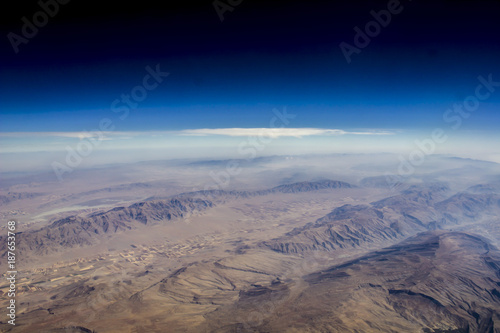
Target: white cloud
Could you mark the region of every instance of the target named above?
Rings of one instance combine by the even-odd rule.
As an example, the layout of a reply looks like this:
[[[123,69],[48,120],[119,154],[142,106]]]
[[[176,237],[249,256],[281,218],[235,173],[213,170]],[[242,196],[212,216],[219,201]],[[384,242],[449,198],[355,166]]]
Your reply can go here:
[[[258,136],[275,138],[282,137],[295,137],[316,136],[321,135],[325,136],[354,135],[390,135],[394,134],[393,132],[377,130],[349,131],[338,129],[304,128],[225,128],[207,129],[189,129],[177,131],[115,131],[101,132],[97,131],[73,132],[6,132],[0,133],[0,137],[7,138],[38,138],[49,137],[72,138],[77,139],[94,138],[103,140],[120,139],[130,139],[134,137],[156,137],[165,135],[198,136],[205,136],[214,135],[236,137]]]
[[[256,136],[270,137],[274,138],[281,137],[298,137],[322,135],[332,135],[336,136],[341,135],[388,135],[393,134],[392,132],[382,131],[373,131],[351,132],[338,129],[303,128],[221,128],[217,129],[190,129],[177,132],[182,135],[202,136],[211,135],[217,135],[237,137]]]

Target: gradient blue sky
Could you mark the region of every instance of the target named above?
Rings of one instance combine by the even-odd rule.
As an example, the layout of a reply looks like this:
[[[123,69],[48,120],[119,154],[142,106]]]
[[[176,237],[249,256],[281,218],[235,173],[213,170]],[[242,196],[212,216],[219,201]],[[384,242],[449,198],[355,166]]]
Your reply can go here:
[[[500,21],[496,16],[500,7],[496,1],[464,1],[402,2],[403,10],[348,64],[339,47],[340,42],[353,43],[355,25],[362,27],[371,20],[370,11],[386,9],[387,1],[330,2],[314,1],[241,2],[221,23],[210,1],[196,1],[158,6],[148,0],[137,4],[105,8],[92,1],[84,3],[72,2],[61,7],[59,13],[15,54],[6,37],[2,45],[2,70],[0,78],[0,124],[2,153],[28,147],[61,147],[62,139],[51,135],[8,136],[4,133],[21,132],[81,132],[97,128],[101,119],[110,117],[117,131],[169,131],[169,141],[178,146],[193,140],[202,146],[199,137],[181,138],[171,131],[206,128],[266,128],[273,115],[272,110],[285,108],[297,117],[287,127],[356,130],[392,131],[393,135],[380,141],[379,150],[390,150],[401,143],[427,135],[433,128],[450,126],[442,121],[445,111],[474,93],[480,75],[493,75],[494,80],[500,81]],[[498,140],[500,89],[480,105],[479,109],[464,121],[456,137],[478,140],[493,147]],[[122,120],[111,109],[112,102],[142,82],[147,66],[157,66],[171,74]],[[3,36],[12,31],[19,33],[22,25],[20,18],[31,15],[40,9],[35,0],[29,5],[15,7],[1,26]],[[152,147],[152,141],[141,141],[135,136],[129,147]],[[210,139],[215,144],[222,144],[219,137]],[[372,136],[364,136],[365,142],[373,141]],[[230,139],[223,145],[229,147],[234,143]]]
[[[399,61],[391,62],[384,56],[371,51],[368,46],[355,61],[348,66],[338,50],[310,55],[254,55],[246,53],[238,54],[226,59],[214,61],[200,57],[185,59],[160,59],[119,64],[79,66],[68,64],[59,69],[35,67],[18,73],[13,69],[6,70],[10,75],[2,76],[2,131],[78,131],[95,126],[101,118],[117,116],[111,110],[111,103],[122,94],[129,94],[147,73],[144,67],[159,64],[162,70],[171,73],[168,78],[131,112],[127,120],[120,123],[120,130],[172,130],[209,127],[268,127],[268,115],[273,107],[288,106],[298,117],[296,127],[354,128],[422,128],[436,125],[442,121],[442,115],[447,108],[474,93],[478,75],[498,74],[498,60],[490,53],[471,54],[464,62],[456,59],[457,51],[449,49],[434,57],[427,56],[425,51],[398,50]],[[493,130],[500,119],[499,105],[500,97],[500,92],[482,103],[481,108],[467,124],[472,128]]]

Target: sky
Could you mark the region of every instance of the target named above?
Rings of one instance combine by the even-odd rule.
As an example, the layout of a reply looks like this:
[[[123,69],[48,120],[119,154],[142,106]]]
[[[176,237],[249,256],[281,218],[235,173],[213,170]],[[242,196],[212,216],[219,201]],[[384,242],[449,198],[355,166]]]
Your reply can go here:
[[[44,162],[63,158],[68,146],[75,150],[78,143],[105,133],[93,150],[164,150],[163,156],[175,157],[238,154],[238,147],[251,137],[272,138],[258,154],[355,151],[411,152],[417,140],[429,139],[436,128],[444,129],[450,139],[439,145],[437,152],[457,154],[462,153],[500,162],[498,125],[500,120],[500,26],[498,1],[266,1],[187,1],[158,4],[148,0],[107,6],[97,1],[19,1],[4,12],[0,25],[2,40],[0,47],[0,154],[10,158],[16,154],[50,152]],[[475,101],[480,100],[471,112],[456,113],[453,106]],[[483,98],[476,97],[479,84]],[[273,126],[282,128],[269,133]]]

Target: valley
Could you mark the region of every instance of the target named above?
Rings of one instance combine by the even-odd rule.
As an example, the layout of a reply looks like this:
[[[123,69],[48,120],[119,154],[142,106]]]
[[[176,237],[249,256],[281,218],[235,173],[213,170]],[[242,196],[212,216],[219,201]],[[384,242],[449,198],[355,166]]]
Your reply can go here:
[[[500,230],[497,225],[500,214],[500,195],[495,182],[457,185],[442,179],[403,183],[397,190],[362,181],[354,183],[323,179],[250,189],[235,189],[155,194],[139,193],[142,200],[126,202],[109,201],[110,206],[79,210],[76,215],[61,216],[68,211],[60,211],[49,219],[26,227],[18,236],[19,273],[18,278],[18,316],[16,328],[8,327],[3,320],[0,327],[6,332],[323,332],[497,332],[500,328],[500,252],[496,247],[500,240]],[[0,284],[0,295],[5,295],[9,286]],[[49,209],[60,209],[57,198]],[[6,264],[5,255],[1,259],[2,268]]]

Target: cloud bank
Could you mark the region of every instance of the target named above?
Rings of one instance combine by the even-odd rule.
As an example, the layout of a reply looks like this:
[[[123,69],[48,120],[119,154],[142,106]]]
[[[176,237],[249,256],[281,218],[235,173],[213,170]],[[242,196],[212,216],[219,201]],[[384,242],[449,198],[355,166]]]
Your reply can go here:
[[[221,128],[217,129],[191,129],[180,131],[180,135],[193,135],[197,136],[214,135],[218,135],[235,137],[258,136],[262,136],[275,138],[280,137],[296,137],[298,138],[307,136],[330,135],[338,136],[339,135],[389,135],[394,133],[386,131],[371,131],[353,132],[337,129],[304,128]]]
[[[305,128],[218,128],[214,129],[206,128],[204,129],[188,129],[177,131],[130,131],[94,132],[8,132],[0,133],[0,137],[8,138],[53,137],[74,138],[81,139],[101,136],[106,137],[124,137],[129,138],[141,136],[175,135],[186,136],[211,136],[215,135],[219,136],[240,137],[256,136],[276,138],[283,137],[294,137],[298,138],[310,136],[329,136],[352,135],[391,135],[395,133],[383,130],[348,131],[339,129]]]

